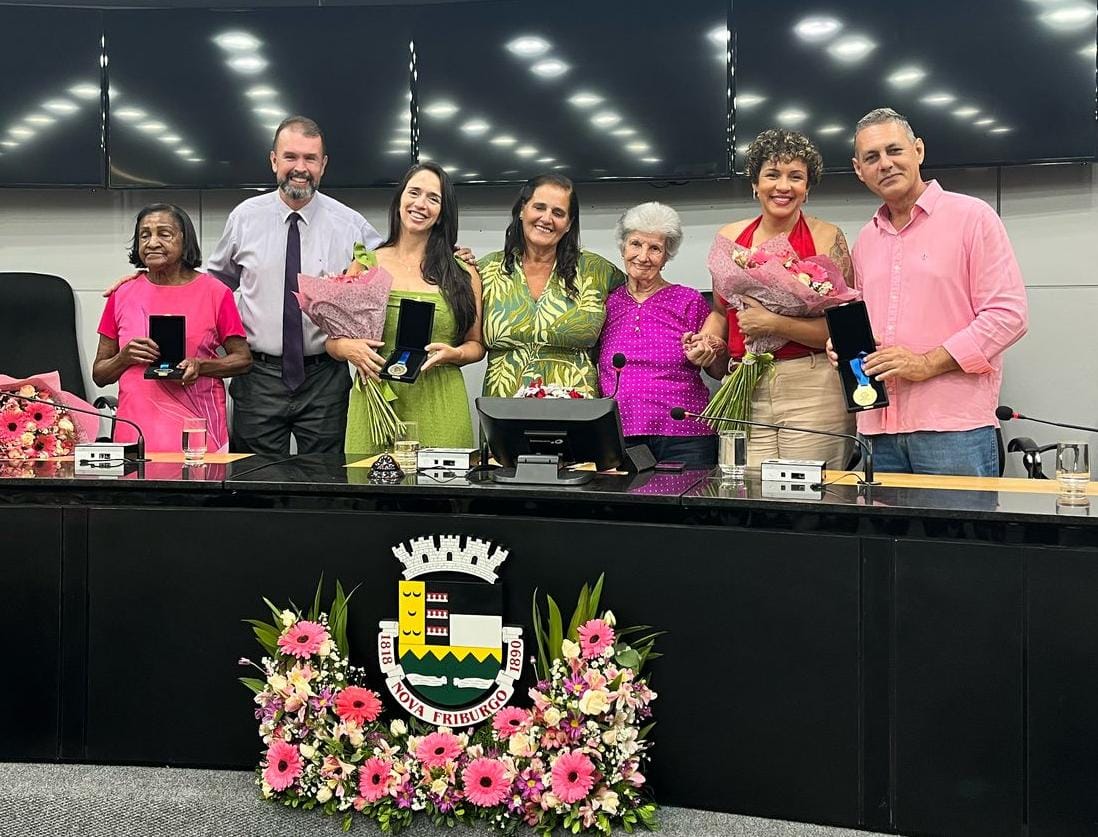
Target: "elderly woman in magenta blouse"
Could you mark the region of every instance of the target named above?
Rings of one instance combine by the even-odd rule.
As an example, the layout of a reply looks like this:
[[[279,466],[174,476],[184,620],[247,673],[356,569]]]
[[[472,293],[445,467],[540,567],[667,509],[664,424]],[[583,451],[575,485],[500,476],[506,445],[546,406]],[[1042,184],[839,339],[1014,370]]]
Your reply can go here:
[[[678,251],[683,236],[680,218],[672,208],[653,201],[630,208],[617,223],[616,236],[625,266],[627,282],[610,293],[606,305],[607,314],[599,345],[598,368],[601,392],[613,393],[616,375],[612,359],[618,352],[626,357],[617,396],[626,443],[648,445],[657,460],[682,461],[689,467],[710,468],[716,464],[717,444],[711,428],[697,420],[673,421],[668,413],[675,405],[700,414],[710,397],[699,372],[715,358],[717,351],[711,342],[700,341],[684,347],[684,336],[701,332],[711,309],[699,290],[666,281],[661,270]]]

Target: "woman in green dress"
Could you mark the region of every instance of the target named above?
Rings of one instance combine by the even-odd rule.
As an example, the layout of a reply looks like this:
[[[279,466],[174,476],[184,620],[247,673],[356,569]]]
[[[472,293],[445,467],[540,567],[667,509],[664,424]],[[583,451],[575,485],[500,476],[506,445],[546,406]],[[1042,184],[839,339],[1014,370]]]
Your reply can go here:
[[[393,276],[382,341],[342,338],[327,340],[326,349],[332,357],[352,363],[361,374],[378,380],[385,357],[393,350],[401,299],[427,300],[436,304],[431,341],[425,348],[428,356],[415,383],[388,383],[397,397],[392,406],[401,421],[418,422],[418,440],[425,447],[473,447],[473,433],[464,379],[459,367],[482,359],[485,352],[481,336],[481,280],[476,270],[453,256],[458,226],[458,209],[454,189],[448,176],[439,165],[427,161],[412,167],[398,186],[389,209],[389,237],[373,253],[357,245],[355,260],[347,272],[360,273],[373,259]],[[346,452],[369,454],[380,452],[369,433],[368,398],[357,386],[350,394],[345,445]]]
[[[579,249],[579,202],[571,180],[559,174],[543,174],[526,182],[512,210],[512,223],[507,227],[504,250],[485,255],[478,264],[483,282],[484,306],[484,337],[488,352],[488,365],[484,381],[484,395],[508,398],[535,379],[575,388],[593,396],[598,396],[598,375],[591,354],[601,332],[605,316],[605,301],[610,292],[627,280],[624,273],[603,257]]]

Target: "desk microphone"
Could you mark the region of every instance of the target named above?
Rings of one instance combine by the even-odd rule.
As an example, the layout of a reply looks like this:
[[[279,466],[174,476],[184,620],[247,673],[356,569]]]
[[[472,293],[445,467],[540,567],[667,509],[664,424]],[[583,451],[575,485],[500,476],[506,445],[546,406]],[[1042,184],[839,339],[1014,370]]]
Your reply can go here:
[[[140,428],[134,421],[115,415],[106,415],[97,411],[80,408],[60,402],[56,402],[22,395],[14,392],[4,392],[5,397],[10,396],[28,402],[43,404],[68,411],[91,415],[100,418],[124,423],[134,428],[138,434],[137,447],[137,458],[132,461],[141,462],[149,461],[145,459],[145,438]]]
[[[996,408],[995,414],[997,419],[1001,421],[1008,421],[1014,419],[1025,420],[1048,425],[1094,433],[1098,433],[1098,428],[1063,423],[1027,416],[1015,411],[1009,406],[1001,405]]]
[[[615,372],[615,383],[613,391],[609,398],[615,398],[619,390],[622,372],[627,362],[626,356],[622,353],[618,352],[613,355],[612,362]]]
[[[787,425],[772,424],[750,420],[703,416],[699,414],[690,412],[681,407],[675,407],[670,410],[670,415],[673,420],[681,421],[688,417],[708,422],[712,421],[790,431],[806,433],[853,440],[861,449],[863,453],[863,483],[867,485],[881,485],[874,478],[871,447],[860,438],[852,434],[845,434]]]

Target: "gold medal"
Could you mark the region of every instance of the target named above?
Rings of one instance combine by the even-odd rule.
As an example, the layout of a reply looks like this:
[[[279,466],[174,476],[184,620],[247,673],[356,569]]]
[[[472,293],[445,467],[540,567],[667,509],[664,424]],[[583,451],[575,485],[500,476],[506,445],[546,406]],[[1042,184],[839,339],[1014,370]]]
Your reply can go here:
[[[400,377],[406,374],[408,370],[405,364],[399,362],[395,362],[387,369],[387,373],[395,377]]]
[[[852,399],[856,405],[867,407],[873,404],[877,401],[878,397],[877,393],[872,386],[865,384],[861,384],[855,388],[852,394]]]

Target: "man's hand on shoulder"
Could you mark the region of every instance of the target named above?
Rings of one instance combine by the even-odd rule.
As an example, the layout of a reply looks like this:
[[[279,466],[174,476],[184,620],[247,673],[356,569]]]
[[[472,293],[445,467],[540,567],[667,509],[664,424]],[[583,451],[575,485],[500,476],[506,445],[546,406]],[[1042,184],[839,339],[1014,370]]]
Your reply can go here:
[[[106,298],[111,296],[116,291],[126,283],[143,275],[144,271],[138,271],[134,273],[123,277],[114,282],[110,287],[103,291],[102,296]]]
[[[477,265],[477,258],[472,249],[461,245],[455,245],[455,257],[475,268]]]

